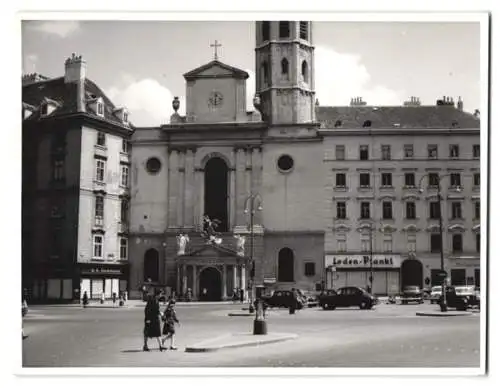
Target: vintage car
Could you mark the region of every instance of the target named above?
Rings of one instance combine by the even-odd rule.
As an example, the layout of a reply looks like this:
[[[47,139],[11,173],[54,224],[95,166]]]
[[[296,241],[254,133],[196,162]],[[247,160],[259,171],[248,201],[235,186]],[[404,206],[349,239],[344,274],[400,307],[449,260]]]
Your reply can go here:
[[[343,287],[336,290],[325,290],[319,297],[319,305],[325,310],[330,309],[334,309],[338,307],[349,307],[356,306],[362,309],[371,309],[377,302],[377,298],[370,294],[365,289],[358,287]]]
[[[446,293],[446,302],[448,307],[455,308],[460,311],[464,311],[472,307],[479,307],[480,300],[477,296],[474,286],[452,286],[447,288]]]
[[[409,286],[405,286],[403,289],[400,299],[402,304],[407,304],[411,302],[420,303],[424,303],[423,294],[423,293],[420,287],[415,285],[411,285]]]
[[[298,292],[294,292],[290,290],[275,290],[271,296],[266,296],[264,295],[260,297],[266,305],[271,308],[276,307],[283,307],[288,308],[292,307],[292,302],[295,309],[301,309],[306,306],[306,302],[303,299]]]
[[[431,304],[438,303],[441,297],[442,293],[442,286],[433,286],[431,290],[431,291],[429,299]]]
[[[301,297],[307,307],[313,307],[318,306],[318,298],[316,294],[314,292],[297,289],[297,291]]]

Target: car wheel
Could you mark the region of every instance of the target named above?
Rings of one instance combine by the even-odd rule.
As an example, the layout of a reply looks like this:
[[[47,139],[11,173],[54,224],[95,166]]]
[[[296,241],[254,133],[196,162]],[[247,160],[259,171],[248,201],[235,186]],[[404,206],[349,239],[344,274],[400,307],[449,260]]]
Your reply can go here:
[[[367,304],[365,301],[362,301],[359,306],[360,309],[366,309],[368,305]]]
[[[322,305],[323,310],[327,310],[329,306],[328,307],[328,303],[327,305],[326,303]]]

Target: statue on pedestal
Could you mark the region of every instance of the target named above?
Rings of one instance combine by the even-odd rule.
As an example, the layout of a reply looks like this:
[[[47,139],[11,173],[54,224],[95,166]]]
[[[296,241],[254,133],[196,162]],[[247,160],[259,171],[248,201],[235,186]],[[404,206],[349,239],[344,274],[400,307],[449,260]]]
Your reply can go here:
[[[238,255],[240,256],[244,256],[245,254],[245,246],[246,237],[238,234],[233,235],[236,239],[237,240],[236,245],[236,250]]]
[[[189,242],[189,238],[187,234],[185,234],[181,233],[181,234],[177,236],[178,250],[178,255],[185,255],[187,243]]]

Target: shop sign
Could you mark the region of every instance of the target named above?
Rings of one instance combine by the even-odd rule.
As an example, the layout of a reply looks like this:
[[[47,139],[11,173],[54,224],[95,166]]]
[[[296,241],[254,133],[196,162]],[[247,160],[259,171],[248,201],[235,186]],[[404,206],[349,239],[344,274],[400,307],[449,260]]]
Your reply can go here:
[[[272,277],[274,278],[264,278],[264,283],[271,284],[277,283],[276,282],[276,278]]]
[[[87,274],[112,274],[121,275],[122,273],[123,272],[119,269],[105,268],[92,268],[90,269],[86,269],[82,271],[82,273]]]
[[[333,266],[338,269],[355,268],[370,268],[370,259],[372,258],[372,264],[373,268],[400,268],[401,259],[400,255],[374,255],[371,257],[370,255],[327,255],[325,258],[325,267]]]

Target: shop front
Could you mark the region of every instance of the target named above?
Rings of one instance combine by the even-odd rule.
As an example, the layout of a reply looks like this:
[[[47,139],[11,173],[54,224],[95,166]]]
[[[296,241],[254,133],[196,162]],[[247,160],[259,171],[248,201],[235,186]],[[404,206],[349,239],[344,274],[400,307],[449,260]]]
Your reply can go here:
[[[450,257],[448,263],[449,261],[450,275],[449,273],[451,284],[454,285],[471,285],[480,286],[480,258],[475,256],[460,256],[456,257]]]
[[[91,299],[100,299],[103,295],[105,299],[112,298],[113,292],[117,295],[125,291],[128,291],[128,263],[118,264],[84,263],[80,263],[80,295],[83,296],[84,292],[87,292],[88,297]]]
[[[400,287],[400,279],[401,255],[391,254],[359,255],[340,254],[338,255],[325,255],[326,280],[326,287],[331,289],[348,286],[356,286],[364,288],[369,288],[370,284],[370,277],[373,276],[373,286],[372,293],[379,295],[387,295],[398,294]]]

